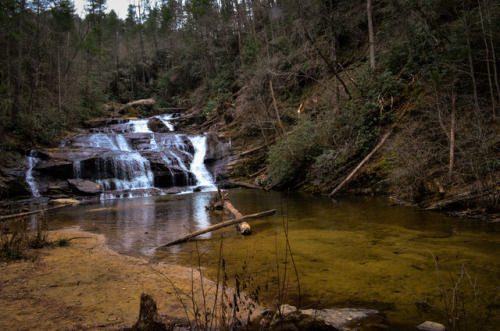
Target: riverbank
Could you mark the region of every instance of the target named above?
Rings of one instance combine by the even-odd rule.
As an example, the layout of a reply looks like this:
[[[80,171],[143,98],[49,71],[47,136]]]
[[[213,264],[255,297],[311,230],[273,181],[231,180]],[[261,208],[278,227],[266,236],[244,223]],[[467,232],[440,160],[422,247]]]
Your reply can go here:
[[[193,306],[192,295],[200,308],[202,299],[212,303],[215,283],[204,279],[204,289],[200,288],[200,278],[198,273],[189,268],[161,263],[155,263],[142,259],[120,255],[107,248],[105,236],[82,231],[76,227],[66,229],[50,232],[49,240],[55,242],[65,239],[70,245],[49,247],[38,251],[35,261],[21,261],[2,264],[2,271],[0,275],[0,329],[7,330],[36,328],[40,330],[61,329],[119,329],[133,326],[139,315],[139,306],[141,293],[151,294],[158,305],[159,318],[168,324],[188,325],[184,304],[189,310]]]

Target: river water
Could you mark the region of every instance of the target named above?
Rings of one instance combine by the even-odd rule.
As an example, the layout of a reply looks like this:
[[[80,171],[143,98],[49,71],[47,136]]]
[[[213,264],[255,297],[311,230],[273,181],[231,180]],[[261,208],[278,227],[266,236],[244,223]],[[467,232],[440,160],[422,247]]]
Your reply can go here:
[[[489,318],[488,325],[498,325],[500,301],[500,264],[498,258],[500,243],[500,226],[453,218],[409,207],[393,206],[388,199],[371,197],[343,197],[334,202],[326,197],[297,193],[264,192],[253,190],[230,190],[229,195],[234,205],[243,215],[277,208],[277,215],[250,222],[253,232],[252,236],[242,236],[232,227],[206,234],[195,241],[160,250],[154,248],[191,232],[219,222],[223,217],[220,213],[205,211],[212,193],[205,192],[181,195],[114,200],[62,210],[53,214],[54,228],[77,225],[86,230],[106,235],[109,246],[117,252],[185,266],[201,267],[205,275],[216,281],[222,258],[231,287],[235,285],[235,277],[248,293],[259,289],[259,298],[265,304],[287,303],[300,306],[313,305],[321,308],[340,307],[376,308],[386,313],[389,321],[404,328],[417,325],[427,320],[445,323],[448,312],[452,310],[453,292],[457,293],[459,312],[467,311],[469,329],[475,329],[488,313],[495,315]],[[286,228],[294,264],[286,250]],[[286,283],[286,294],[282,297],[277,295]],[[421,303],[425,299],[432,307]],[[459,323],[467,323],[462,316]],[[463,271],[462,281],[458,282]]]

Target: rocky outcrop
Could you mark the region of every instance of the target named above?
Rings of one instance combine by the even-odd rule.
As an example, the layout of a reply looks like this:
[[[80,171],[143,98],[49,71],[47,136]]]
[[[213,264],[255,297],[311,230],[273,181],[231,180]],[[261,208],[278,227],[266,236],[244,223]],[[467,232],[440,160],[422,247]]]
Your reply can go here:
[[[158,118],[157,117],[153,117],[149,119],[148,124],[148,128],[152,131],[156,133],[166,133],[170,131],[166,125]]]
[[[203,168],[203,158],[196,153],[204,153],[205,138],[169,131],[173,129],[171,122],[172,115],[160,115],[145,119],[97,119],[87,124],[98,125],[84,133],[77,134],[61,142],[57,148],[30,151],[26,161],[12,169],[17,171],[16,176],[6,175],[0,182],[0,195],[6,197],[10,194],[16,196],[35,196],[42,195],[53,199],[80,195],[91,196],[103,193],[107,195],[130,196],[129,192],[135,190],[153,190],[151,194],[161,194],[155,191],[178,186],[193,186],[197,184],[197,175],[205,180],[200,183],[212,182],[210,176]],[[209,158],[219,160],[224,154],[224,143],[218,142],[212,146]]]
[[[97,195],[103,192],[101,185],[98,184],[94,182],[88,180],[76,179],[68,179],[69,186],[70,186],[75,193],[86,195]]]
[[[64,159],[52,159],[45,161],[41,161],[35,166],[35,170],[36,170],[43,174],[62,179],[71,178],[73,177],[73,164],[70,160]]]
[[[281,314],[276,315],[270,325],[270,329],[275,330],[358,330],[371,330],[374,328],[387,328],[385,319],[385,315],[376,310],[347,308],[339,309],[328,309],[318,310],[312,309],[302,310],[298,310],[294,307],[289,305],[282,305],[280,308]]]
[[[229,162],[230,158],[230,151],[231,153],[230,143],[226,142],[214,132],[212,132],[207,135],[207,151],[205,157],[205,162],[210,172],[219,180],[226,177],[224,174],[224,170],[225,165]]]

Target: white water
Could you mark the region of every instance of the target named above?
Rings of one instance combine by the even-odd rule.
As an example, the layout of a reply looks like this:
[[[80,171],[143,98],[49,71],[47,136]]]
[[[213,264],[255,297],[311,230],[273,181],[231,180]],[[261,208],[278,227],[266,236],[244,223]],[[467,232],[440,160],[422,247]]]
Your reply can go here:
[[[211,191],[216,190],[213,179],[204,164],[204,160],[206,152],[206,136],[188,136],[181,134],[155,134],[149,129],[148,124],[149,119],[140,119],[108,127],[96,133],[83,134],[62,142],[60,147],[69,149],[70,153],[76,153],[73,162],[73,177],[92,180],[101,185],[105,192],[101,196],[101,200],[167,194],[168,192],[155,187],[155,175],[151,169],[150,159],[157,168],[157,155],[167,167],[174,182],[179,171],[185,172],[186,183],[173,183],[177,185],[185,185],[186,193],[192,192],[195,186],[202,186],[202,191]],[[29,185],[34,197],[40,196],[37,186],[32,174],[32,170],[38,160],[30,155],[28,159],[28,169],[26,173],[26,181]],[[78,148],[73,147],[93,148],[100,149],[92,153],[100,156],[96,159],[95,170],[86,169],[84,164],[88,166],[88,155],[85,149],[83,155]],[[155,117],[161,120],[170,131],[174,131],[174,127],[171,122],[173,115],[160,115]],[[134,135],[139,132],[145,136],[150,136],[149,143],[143,143],[144,138],[140,135]],[[196,180],[196,185],[192,186],[189,179],[193,174]],[[192,153],[191,144],[193,145],[194,155]]]
[[[132,126],[133,132],[138,133],[154,133],[149,129],[148,124],[149,119],[143,119],[139,120],[131,120],[130,123]]]
[[[204,186],[204,190],[208,190],[212,191],[217,189],[211,176],[206,167],[204,163],[204,159],[206,154],[206,136],[194,136],[189,138],[193,145],[195,152],[193,160],[190,166],[190,170],[196,177],[198,187],[199,186]]]
[[[167,114],[163,115],[157,116],[169,130],[170,131],[174,131],[174,127],[170,121],[171,120],[173,119],[173,115],[169,114]]]
[[[26,172],[26,181],[30,188],[33,197],[40,197],[40,194],[36,183],[32,175],[32,170],[36,164],[37,163],[37,159],[31,155],[33,155],[31,151],[29,156],[27,157],[28,163],[28,169]]]

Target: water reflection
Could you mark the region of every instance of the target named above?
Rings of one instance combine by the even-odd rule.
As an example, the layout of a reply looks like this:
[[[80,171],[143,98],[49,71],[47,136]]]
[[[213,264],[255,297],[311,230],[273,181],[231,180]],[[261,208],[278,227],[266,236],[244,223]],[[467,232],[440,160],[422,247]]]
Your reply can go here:
[[[254,233],[247,237],[241,236],[231,227],[207,235],[194,243],[178,245],[162,251],[153,250],[158,246],[220,221],[220,217],[204,210],[210,199],[210,193],[202,193],[139,199],[128,199],[105,202],[101,205],[84,206],[57,212],[54,217],[57,221],[54,226],[80,225],[83,229],[105,234],[112,249],[130,255],[148,255],[154,259],[190,266],[196,251],[200,252],[208,274],[215,275],[221,234],[224,235],[224,257],[231,278],[245,266],[245,274],[253,277],[253,286],[268,286],[268,292],[261,294],[263,301],[271,302],[275,296],[276,266],[285,262],[283,222],[288,222],[290,240],[299,274],[304,303],[313,303],[323,299],[326,307],[352,306],[370,308],[385,308],[390,320],[410,325],[416,325],[428,319],[440,321],[441,315],[433,310],[423,310],[416,307],[414,294],[433,301],[438,306],[444,304],[440,298],[439,283],[431,253],[438,257],[445,274],[455,275],[462,263],[466,264],[473,279],[477,278],[478,291],[495,295],[497,302],[500,272],[497,256],[500,246],[500,226],[446,217],[441,214],[404,207],[394,207],[385,199],[367,197],[341,198],[336,202],[326,198],[297,193],[288,195],[283,193],[248,190],[235,190],[230,192],[230,199],[243,215],[271,209],[278,209],[278,215],[250,222]],[[296,293],[292,285],[288,298],[291,304]]]

